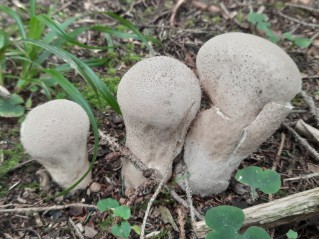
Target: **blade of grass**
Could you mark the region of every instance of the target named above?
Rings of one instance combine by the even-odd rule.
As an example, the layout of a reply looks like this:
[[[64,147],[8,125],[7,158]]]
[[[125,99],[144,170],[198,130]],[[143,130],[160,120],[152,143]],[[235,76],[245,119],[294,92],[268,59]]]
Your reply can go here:
[[[137,35],[138,35],[141,41],[144,42],[144,43],[148,49],[151,55],[155,55],[155,52],[153,48],[149,43],[142,33],[130,22],[126,19],[112,12],[106,12],[103,14],[105,14],[116,20],[131,30]]]
[[[86,112],[87,113],[90,120],[94,136],[94,140],[93,157],[92,161],[90,164],[89,168],[81,178],[71,186],[70,187],[55,195],[54,197],[64,196],[77,186],[88,174],[92,169],[96,160],[99,142],[99,137],[97,123],[91,108],[88,103],[84,98],[77,88],[65,78],[62,74],[55,70],[44,70],[46,73],[53,77],[64,90],[70,95],[71,99],[81,105],[82,107]]]
[[[36,0],[30,0],[30,16],[32,17],[36,15]]]
[[[99,59],[92,58],[90,59],[86,59],[82,61],[90,67],[94,67],[98,66],[107,65],[110,61],[110,59],[109,58]],[[65,63],[55,68],[55,70],[56,70],[60,72],[65,72],[73,69],[72,68],[69,63]]]
[[[17,13],[8,7],[4,6],[0,6],[0,11],[2,11],[9,15],[11,17],[15,20],[18,26],[22,39],[26,39],[26,35],[27,36],[22,22],[20,18]]]
[[[118,104],[112,93],[108,88],[105,83],[101,80],[99,78],[95,73],[89,66],[72,54],[62,49],[43,43],[39,41],[29,40],[24,40],[24,42],[34,44],[43,48],[61,58],[66,62],[70,64],[90,85],[93,89],[98,97],[100,93],[102,96],[115,111],[120,114],[120,109]]]
[[[108,46],[109,47],[108,52],[114,52],[114,44],[112,39],[109,33],[104,33],[104,36]]]
[[[88,49],[95,49],[104,50],[108,48],[106,47],[90,46],[79,42],[75,40],[67,34],[66,33],[57,23],[48,16],[43,14],[41,15],[36,16],[39,21],[46,25],[59,36],[64,39],[68,42],[74,45],[80,46],[80,47]]]

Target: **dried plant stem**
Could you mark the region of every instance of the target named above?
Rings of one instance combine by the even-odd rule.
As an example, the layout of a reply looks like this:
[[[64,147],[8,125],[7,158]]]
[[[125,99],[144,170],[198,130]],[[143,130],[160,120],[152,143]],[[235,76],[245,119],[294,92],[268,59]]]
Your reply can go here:
[[[289,130],[299,143],[301,143],[312,155],[317,162],[319,162],[319,155],[317,151],[306,141],[308,140],[306,140],[300,136],[299,135],[296,131],[285,123],[283,123],[284,128],[285,127]]]
[[[178,207],[177,210],[178,218],[179,230],[180,232],[179,239],[186,239],[185,230],[185,213],[184,208],[180,207]]]
[[[175,18],[178,10],[182,5],[182,4],[186,2],[186,0],[178,0],[174,7],[173,7],[171,16],[169,20],[170,26],[173,27],[174,27],[175,23]]]
[[[93,205],[77,203],[72,203],[74,204],[58,205],[43,207],[28,207],[22,208],[4,209],[0,209],[0,213],[14,213],[18,212],[18,213],[35,211],[40,212],[38,211],[43,211],[58,210],[65,209],[73,207],[77,207],[88,208],[97,209],[97,206]],[[18,204],[10,204],[6,205],[2,205],[1,207],[18,206],[20,205]]]
[[[75,231],[75,232],[80,239],[85,239],[80,230],[75,224],[71,218],[69,216],[69,220],[68,220],[71,225]]]
[[[184,171],[183,175],[184,177],[184,181],[185,189],[187,197],[187,199],[189,207],[191,219],[191,223],[194,231],[194,226],[196,222],[195,217],[194,209],[193,205],[191,189],[189,185],[189,182],[187,177],[187,173]]]
[[[318,24],[316,24],[305,22],[295,18],[289,16],[279,11],[278,10],[278,15],[289,20],[293,22],[295,22],[301,25],[313,28],[318,28],[319,26]]]
[[[170,163],[166,169],[165,173],[162,179],[157,187],[156,191],[155,191],[150,200],[148,203],[147,208],[145,212],[141,229],[140,239],[144,239],[145,231],[146,224],[148,216],[150,212],[151,207],[153,203],[158,195],[163,186],[167,180],[167,177],[172,167],[172,163]]]
[[[301,175],[297,177],[289,178],[283,180],[284,182],[293,181],[304,179],[309,179],[315,177],[319,177],[319,172],[314,173],[305,175]]]
[[[319,124],[319,112],[315,105],[313,98],[306,93],[305,91],[301,91],[301,94],[308,106],[309,106],[310,112],[314,117],[316,121],[317,127]]]
[[[276,171],[277,167],[278,166],[281,155],[284,145],[286,137],[287,136],[283,133],[281,133],[281,140],[278,151],[276,155],[276,156],[273,167],[272,166],[272,170]]]

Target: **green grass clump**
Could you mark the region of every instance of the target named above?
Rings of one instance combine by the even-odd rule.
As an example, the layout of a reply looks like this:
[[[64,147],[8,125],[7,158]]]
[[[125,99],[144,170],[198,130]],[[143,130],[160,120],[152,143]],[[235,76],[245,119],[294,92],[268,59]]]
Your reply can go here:
[[[0,155],[4,156],[3,157],[3,161],[1,165],[0,166],[0,178],[7,174],[10,170],[16,166],[22,160],[24,153],[23,147],[21,144],[17,144],[15,148],[13,149],[0,150]]]

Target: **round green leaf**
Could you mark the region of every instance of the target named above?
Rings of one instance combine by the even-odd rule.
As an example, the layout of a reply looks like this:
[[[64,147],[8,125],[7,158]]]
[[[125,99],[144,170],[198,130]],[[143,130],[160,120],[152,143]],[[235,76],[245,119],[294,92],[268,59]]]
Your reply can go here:
[[[288,238],[289,239],[297,239],[298,237],[298,233],[292,230],[289,230],[286,234],[286,235]]]
[[[253,190],[258,189],[265,193],[270,194],[277,192],[280,188],[281,184],[280,176],[277,172],[268,169],[264,170],[262,168],[254,166],[250,166],[238,171],[235,176],[236,180],[244,184],[249,185],[252,189]]]
[[[233,228],[235,232],[236,231],[240,229],[243,223],[245,218],[244,214],[242,210],[236,207],[230,206],[220,206],[209,209],[206,213],[205,218],[206,225],[210,228],[214,230],[214,231],[219,230],[222,228]]]
[[[126,220],[130,218],[131,214],[131,211],[129,207],[127,206],[119,206],[115,208],[114,211],[114,215],[117,216],[118,216]]]
[[[22,98],[19,95],[13,94],[8,98],[0,98],[0,117],[9,117],[7,118],[14,117],[19,117],[23,115],[24,113],[24,107],[20,105],[20,104],[24,102]]]
[[[105,211],[109,209],[118,207],[119,205],[118,201],[114,199],[110,198],[106,198],[108,199],[99,200],[99,202],[97,204],[98,209],[101,211]]]
[[[127,238],[129,237],[131,231],[131,227],[129,223],[125,221],[124,221],[119,225],[113,225],[111,231],[113,235],[118,237]]]
[[[252,226],[253,227],[249,227],[242,236],[242,239],[271,239],[271,238],[268,234],[264,229],[258,227]]]
[[[220,228],[217,230],[209,232],[205,238],[206,239],[239,239],[240,235],[238,234],[234,228],[230,227],[226,227],[224,228]]]

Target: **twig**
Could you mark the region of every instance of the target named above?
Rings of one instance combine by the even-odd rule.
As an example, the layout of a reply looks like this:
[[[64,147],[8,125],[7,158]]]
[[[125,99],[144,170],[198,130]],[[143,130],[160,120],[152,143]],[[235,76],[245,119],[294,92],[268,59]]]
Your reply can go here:
[[[318,177],[319,176],[319,172],[314,173],[305,175],[296,176],[298,177],[288,178],[283,180],[284,182],[293,181],[304,179],[309,179],[314,177]]]
[[[313,98],[306,93],[305,91],[301,91],[301,94],[308,106],[309,106],[310,112],[314,117],[316,121],[316,124],[319,125],[319,114],[318,110],[315,105]]]
[[[309,6],[302,5],[290,3],[286,3],[285,5],[291,7],[298,8],[314,12],[319,13],[319,9],[316,9]]]
[[[205,3],[198,1],[193,0],[191,3],[192,5],[193,6],[200,9],[200,10],[212,12],[210,13],[218,13],[220,12],[220,8],[217,6],[213,5],[209,5]]]
[[[289,16],[279,11],[276,13],[280,16],[289,20],[297,23],[301,25],[313,28],[318,28],[319,26],[318,24],[316,24],[305,22]]]
[[[172,13],[170,18],[169,21],[171,27],[174,27],[175,23],[175,18],[178,10],[181,6],[183,4],[187,1],[185,0],[178,0],[173,9],[172,8]]]
[[[179,239],[186,239],[185,232],[185,213],[184,208],[180,207],[178,207],[177,210],[178,218],[179,230],[180,232]]]
[[[283,126],[287,128],[289,130],[299,143],[301,143],[312,155],[317,162],[319,162],[319,155],[317,151],[306,141],[308,140],[306,140],[300,136],[299,135],[297,132],[285,123],[283,123]]]
[[[21,163],[9,170],[9,172],[15,171],[15,170],[20,168],[25,165],[34,161],[36,161],[34,159],[30,159],[30,160],[25,161]]]
[[[287,136],[283,133],[281,133],[281,140],[278,151],[276,155],[276,156],[273,167],[272,166],[272,170],[276,171],[277,167],[279,163],[280,158],[284,145],[286,137]]]
[[[195,217],[193,204],[192,199],[191,189],[189,185],[189,183],[186,172],[188,171],[186,170],[185,170],[183,174],[184,178],[185,192],[186,190],[187,199],[189,206],[190,213],[191,219],[191,223],[194,231],[194,226],[196,222]],[[184,167],[186,168],[186,166]]]
[[[75,232],[80,239],[85,239],[80,230],[75,224],[71,218],[70,216],[69,219],[70,220],[68,220],[71,225],[75,231]]]
[[[164,187],[169,189],[172,196],[175,200],[185,207],[188,208],[189,208],[189,207],[188,203],[175,192],[175,191],[168,188],[168,186],[164,185]],[[196,209],[194,209],[194,213],[196,217],[200,220],[204,220],[204,216],[199,213]]]
[[[146,224],[149,213],[152,205],[159,193],[162,187],[167,180],[167,177],[172,167],[172,163],[170,163],[167,167],[165,173],[156,190],[152,196],[149,202],[148,203],[143,220],[142,227],[141,225],[141,230],[140,239],[144,239],[145,231]]]
[[[36,211],[38,212],[43,211],[58,210],[65,209],[73,207],[77,207],[90,208],[97,209],[97,206],[93,205],[77,203],[72,203],[74,204],[58,205],[43,207],[28,207],[22,208],[4,209],[0,209],[0,213],[12,213],[19,212],[17,213]],[[9,204],[7,205],[2,205],[1,207],[17,206],[20,204]]]

